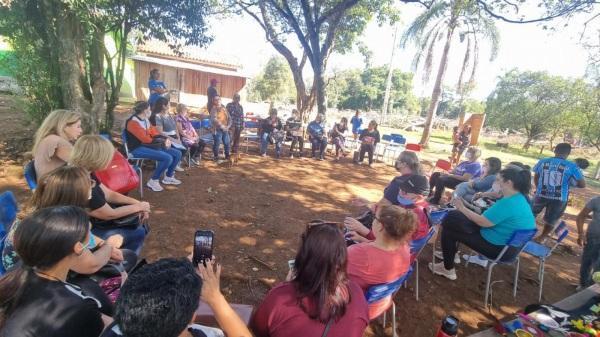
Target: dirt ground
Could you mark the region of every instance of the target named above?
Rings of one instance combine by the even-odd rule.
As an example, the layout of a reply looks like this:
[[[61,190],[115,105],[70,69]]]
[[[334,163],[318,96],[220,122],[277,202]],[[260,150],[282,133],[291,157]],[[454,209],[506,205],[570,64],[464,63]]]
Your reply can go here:
[[[227,298],[233,302],[257,305],[272,285],[283,280],[288,270],[287,261],[295,256],[300,234],[309,220],[318,219],[341,221],[343,217],[358,212],[349,202],[353,197],[360,196],[376,202],[381,196],[383,189],[396,173],[391,167],[379,164],[372,168],[353,165],[349,158],[336,163],[330,159],[321,162],[308,159],[286,159],[261,158],[256,155],[256,147],[251,146],[250,151],[236,166],[230,168],[207,162],[176,176],[185,183],[178,187],[168,186],[164,192],[156,193],[146,189],[143,198],[152,204],[151,231],[142,255],[151,260],[166,257],[188,255],[191,251],[193,234],[196,229],[210,229],[215,231],[215,254],[223,265],[222,288]],[[486,273],[478,266],[458,266],[458,280],[454,282],[432,275],[426,267],[431,260],[431,247],[427,247],[420,258],[420,301],[416,301],[414,296],[415,278],[413,274],[406,289],[401,289],[395,297],[398,309],[399,337],[433,336],[443,316],[447,314],[455,315],[461,322],[461,337],[490,326],[493,317],[482,307]],[[10,97],[0,96],[0,125],[4,126],[0,139],[0,192],[12,190],[23,205],[30,195],[22,175],[23,153],[31,147],[32,129],[23,122],[22,115]],[[494,279],[503,281],[493,285],[493,315],[499,318],[509,316],[527,305],[537,301],[537,261],[527,257],[522,259],[518,296],[512,297],[512,267],[495,267]],[[571,233],[565,244],[549,260],[546,266],[543,302],[555,302],[573,293],[577,282],[580,250],[575,241],[576,236]],[[373,322],[364,336],[391,336],[391,326],[383,331],[379,322]],[[574,234],[574,215],[578,210],[569,207],[567,219]],[[588,197],[596,192],[586,190],[581,198]],[[131,196],[139,197],[135,190]]]

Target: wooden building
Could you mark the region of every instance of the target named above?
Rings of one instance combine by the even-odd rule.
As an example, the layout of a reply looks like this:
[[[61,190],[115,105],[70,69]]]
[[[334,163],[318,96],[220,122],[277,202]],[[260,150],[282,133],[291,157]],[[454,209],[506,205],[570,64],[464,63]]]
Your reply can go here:
[[[149,96],[148,82],[150,71],[155,68],[160,70],[161,77],[168,89],[176,91],[171,96],[171,101],[180,102],[190,106],[199,107],[206,106],[207,101],[206,92],[212,78],[218,80],[217,89],[220,95],[225,98],[231,98],[245,86],[247,78],[241,71],[241,66],[234,60],[229,60],[221,55],[210,55],[203,50],[195,47],[183,47],[177,55],[166,43],[156,41],[149,41],[137,47],[135,55],[130,58],[134,61],[135,83],[135,94],[137,100],[147,100]]]

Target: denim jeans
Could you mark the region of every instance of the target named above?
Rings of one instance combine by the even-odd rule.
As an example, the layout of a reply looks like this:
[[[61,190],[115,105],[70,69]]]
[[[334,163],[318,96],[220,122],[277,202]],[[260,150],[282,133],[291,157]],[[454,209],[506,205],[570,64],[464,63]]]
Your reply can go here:
[[[132,250],[139,256],[143,247],[144,241],[147,231],[145,226],[140,225],[136,228],[131,228],[124,227],[109,229],[92,228],[92,233],[97,236],[105,240],[109,237],[113,235],[121,235],[123,238],[123,244],[120,248]]]
[[[462,182],[456,186],[455,191],[454,193],[459,197],[460,197],[468,201],[472,201],[473,197],[476,192],[473,188],[469,186],[469,182]]]
[[[596,271],[600,271],[600,238],[588,238],[587,242],[583,249],[583,254],[582,254],[580,270],[580,285],[586,287],[587,287],[593,284],[591,274]]]
[[[269,140],[271,133],[265,132],[263,132],[262,136],[261,134],[260,153],[261,155],[266,153],[268,148]],[[281,142],[276,141],[274,142],[276,154],[279,156],[280,154],[281,146]]]
[[[161,150],[153,149],[144,146],[140,146],[131,152],[135,157],[148,159],[158,161],[154,172],[152,176],[152,179],[156,180],[160,179],[161,175],[166,171],[166,176],[172,177],[175,169],[179,163],[181,159],[182,155],[181,151],[174,148],[162,149]]]
[[[222,141],[224,147],[225,157],[227,160],[230,156],[230,136],[229,132],[225,131],[218,129],[220,130],[216,130],[213,134],[213,150],[214,158],[217,159],[219,154],[219,148]]]
[[[312,149],[312,156],[315,157],[315,153],[318,149],[319,153],[319,156],[322,157],[327,146],[327,138],[325,137],[311,137]]]

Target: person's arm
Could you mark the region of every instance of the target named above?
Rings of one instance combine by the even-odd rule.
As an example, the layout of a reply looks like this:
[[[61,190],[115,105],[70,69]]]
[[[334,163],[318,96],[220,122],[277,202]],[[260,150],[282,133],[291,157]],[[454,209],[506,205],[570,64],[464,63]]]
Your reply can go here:
[[[176,131],[179,138],[184,138],[186,135],[184,133],[182,125],[180,121],[178,119],[176,122]]]
[[[208,260],[206,269],[202,264],[198,264],[198,269],[203,282],[201,293],[201,299],[208,304],[213,311],[216,320],[219,326],[224,332],[226,336],[233,337],[252,337],[251,333],[243,321],[232,308],[220,291],[220,282],[221,266],[217,264],[215,273],[214,260]]]
[[[578,232],[578,237],[577,242],[579,246],[582,246],[586,244],[586,239],[584,231],[584,227],[585,221],[592,211],[592,209],[588,208],[587,205],[580,211],[576,219],[577,230]]]
[[[346,217],[344,220],[344,224],[346,228],[350,231],[353,231],[365,237],[369,234],[370,230],[359,221],[354,218],[350,217]]]
[[[61,145],[60,143],[59,143],[56,148],[55,153],[56,157],[57,157],[66,162],[68,162],[69,161],[72,150],[72,146]]]
[[[142,126],[135,122],[130,122],[128,123],[127,124],[127,130],[136,138],[142,143],[143,143],[147,144],[152,142],[152,137]]]
[[[111,220],[120,218],[136,213],[149,211],[149,204],[146,202],[140,202],[140,203],[112,208],[107,202],[101,207],[92,211],[88,212],[88,216],[103,220]]]
[[[103,184],[100,184],[100,187],[104,193],[106,201],[110,203],[116,204],[127,205],[132,205],[140,203],[140,201],[134,198],[126,196],[118,192],[112,190],[107,187]]]
[[[223,129],[226,131],[230,129],[233,123],[231,116],[231,115],[226,109],[225,112],[227,115],[227,122],[226,129]]]
[[[456,198],[458,199],[453,200],[454,205],[458,211],[462,213],[470,220],[474,222],[481,227],[492,227],[496,224],[493,223],[484,216],[476,213],[465,206],[461,198]]]
[[[97,250],[93,252],[88,249],[84,250],[81,256],[79,256],[77,261],[73,267],[72,270],[80,274],[88,275],[93,274],[107,264],[110,259],[113,252],[113,247],[110,245],[105,243],[100,239],[98,237],[97,242],[101,242],[101,246]]]

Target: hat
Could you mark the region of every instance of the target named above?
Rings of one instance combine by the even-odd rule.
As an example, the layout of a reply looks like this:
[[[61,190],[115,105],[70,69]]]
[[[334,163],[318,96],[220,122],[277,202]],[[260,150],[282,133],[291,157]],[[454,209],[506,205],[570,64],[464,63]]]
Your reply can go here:
[[[430,190],[429,189],[429,184],[428,180],[425,176],[419,175],[412,175],[400,183],[400,189],[408,193],[418,194],[426,196],[429,195]]]

